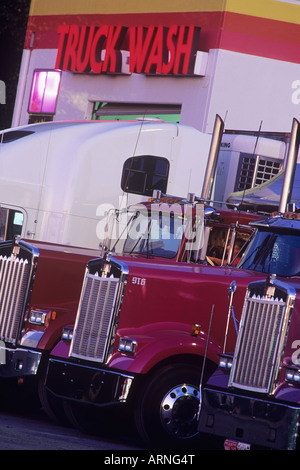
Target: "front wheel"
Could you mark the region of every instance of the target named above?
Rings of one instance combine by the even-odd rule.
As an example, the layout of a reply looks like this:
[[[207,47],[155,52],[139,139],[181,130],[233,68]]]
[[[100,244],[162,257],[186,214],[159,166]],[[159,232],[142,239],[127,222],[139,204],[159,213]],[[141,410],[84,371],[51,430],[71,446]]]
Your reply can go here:
[[[158,448],[191,448],[198,439],[198,419],[197,419],[199,407],[199,387],[201,371],[197,368],[181,364],[183,365],[170,366],[163,369],[149,380],[145,384],[139,395],[139,399],[135,411],[135,420],[138,431],[143,440],[153,447]]]
[[[65,414],[63,407],[63,401],[52,394],[47,390],[44,384],[45,378],[45,373],[42,373],[38,380],[38,394],[39,400],[43,409],[50,419],[64,426],[69,426],[70,424],[68,419]]]

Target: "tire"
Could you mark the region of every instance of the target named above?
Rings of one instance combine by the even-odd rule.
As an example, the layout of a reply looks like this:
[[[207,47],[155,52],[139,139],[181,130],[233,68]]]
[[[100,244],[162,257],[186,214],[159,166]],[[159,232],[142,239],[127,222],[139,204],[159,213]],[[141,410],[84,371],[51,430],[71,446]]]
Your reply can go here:
[[[179,449],[192,448],[199,439],[197,414],[199,407],[199,388],[201,369],[182,364],[165,367],[158,373],[147,381],[139,392],[139,396],[137,404],[134,411],[135,423],[140,436],[150,448],[163,449]]]
[[[113,437],[117,435],[122,428],[118,424],[122,415],[122,411],[117,407],[101,408],[88,404],[70,401],[64,401],[64,411],[71,425],[83,433],[93,436],[106,437]]]
[[[47,390],[44,384],[45,380],[45,373],[41,373],[40,377],[38,379],[38,395],[42,408],[47,415],[50,419],[58,424],[65,426],[70,426],[70,423],[64,411],[63,401],[52,394]]]
[[[95,411],[93,406],[85,405],[80,403],[69,401],[64,401],[64,411],[66,415],[72,426],[86,434],[93,435],[97,435],[100,427],[101,429],[101,423],[98,423],[95,415]]]

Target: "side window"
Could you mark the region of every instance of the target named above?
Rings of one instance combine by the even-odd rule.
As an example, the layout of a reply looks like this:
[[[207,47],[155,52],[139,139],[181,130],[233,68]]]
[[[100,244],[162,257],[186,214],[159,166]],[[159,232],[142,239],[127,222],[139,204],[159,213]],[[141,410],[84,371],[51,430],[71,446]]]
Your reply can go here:
[[[235,237],[234,242],[233,249],[231,255],[230,263],[232,263],[234,267],[235,266],[237,265],[241,258],[249,241],[251,233],[246,231],[245,232],[238,230]]]
[[[213,226],[211,229],[208,243],[206,256],[211,263],[210,264],[218,265],[222,265],[227,255],[224,251],[228,242],[228,228],[224,227]]]
[[[166,158],[147,155],[143,156],[132,157],[126,160],[124,164],[121,182],[121,187],[123,191],[131,193],[145,195],[151,197],[154,189],[160,190],[165,194],[167,190],[167,186],[169,170],[169,163]]]
[[[10,240],[17,235],[21,235],[24,220],[24,216],[22,212],[12,209],[4,208],[0,208],[0,241]]]
[[[242,254],[241,250],[244,250],[251,233],[250,231],[237,230],[233,227],[213,227],[212,226],[208,243],[207,254],[207,261],[215,265],[225,265],[234,262],[233,266],[238,263]]]

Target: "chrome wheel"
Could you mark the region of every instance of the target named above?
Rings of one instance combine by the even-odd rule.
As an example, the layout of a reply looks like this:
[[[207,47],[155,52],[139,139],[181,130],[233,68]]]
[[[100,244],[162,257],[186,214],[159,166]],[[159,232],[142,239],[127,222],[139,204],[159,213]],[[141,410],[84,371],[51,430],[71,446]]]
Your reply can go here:
[[[192,385],[186,384],[182,384],[171,389],[162,400],[160,413],[161,417],[161,421],[164,428],[170,435],[180,439],[188,439],[198,434],[197,427],[197,418],[199,403],[199,389]]]
[[[148,377],[138,395],[138,399],[134,407],[135,421],[137,429],[141,437],[151,448],[162,449],[172,449],[191,448],[197,444],[199,437],[199,433],[197,427],[197,420],[199,401],[199,392],[198,385],[200,381],[201,368],[183,364],[177,364],[164,367],[155,374]]]

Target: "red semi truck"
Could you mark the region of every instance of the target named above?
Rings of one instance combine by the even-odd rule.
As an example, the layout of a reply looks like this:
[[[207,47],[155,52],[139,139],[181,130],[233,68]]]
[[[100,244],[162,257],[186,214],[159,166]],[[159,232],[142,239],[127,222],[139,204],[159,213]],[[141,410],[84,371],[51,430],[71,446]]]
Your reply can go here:
[[[191,240],[177,240],[177,249],[175,240],[153,237],[153,220],[162,222],[163,214],[157,219],[152,209],[147,225],[149,232],[145,237],[126,238],[123,255],[107,252],[103,258],[97,258],[89,261],[84,278],[76,320],[66,325],[61,338],[51,352],[46,387],[48,394],[43,404],[47,409],[49,397],[55,397],[65,403],[65,409],[72,422],[84,430],[94,426],[92,415],[100,414],[99,421],[104,419],[101,407],[133,404],[137,426],[143,438],[149,442],[155,436],[163,446],[181,445],[197,434],[197,422],[195,415],[199,399],[200,364],[205,355],[212,302],[214,306],[216,322],[211,332],[207,357],[207,368],[211,373],[217,365],[219,349],[226,321],[223,311],[224,305],[228,304],[227,289],[237,268],[226,265],[218,266],[223,254],[211,257],[207,255],[200,261],[202,249],[195,240],[195,250],[186,249]],[[208,228],[212,237],[216,234],[225,241],[223,250],[231,244],[226,241],[231,229],[237,230],[238,240],[248,238],[251,228],[246,226],[225,225],[226,215],[232,219],[240,215],[232,211],[225,211],[220,215],[223,220],[209,227],[209,221],[204,228]],[[239,286],[241,295],[236,297],[236,304],[241,307],[246,287],[250,280],[256,277],[256,273],[244,272],[241,276]],[[235,333],[229,339],[229,344],[234,345]],[[141,224],[144,218],[138,218],[136,223]],[[160,408],[163,415],[162,421],[158,412]],[[85,407],[92,404],[90,411]],[[94,406],[100,408],[94,413]],[[252,214],[252,219],[259,218]]]
[[[224,341],[225,347],[220,355],[218,370],[209,378],[203,391],[199,413],[199,431],[219,438],[223,438],[225,449],[258,449],[294,450],[299,449],[300,403],[300,223],[299,204],[295,211],[285,213],[283,205],[278,212],[259,222],[258,231],[240,264],[242,270],[256,270],[261,274],[257,281],[248,284],[243,307],[238,314],[241,318],[236,344],[234,349]],[[295,162],[287,166],[286,172],[293,180],[295,172]],[[295,134],[298,146],[300,139],[299,135]]]
[[[300,289],[300,215],[293,213],[275,215],[260,223],[259,230],[241,264],[241,268],[250,270],[254,268],[269,275],[266,279],[248,283],[236,347],[227,346],[220,356],[219,368],[209,380],[204,390],[200,416],[199,431],[226,438],[225,447],[237,449],[254,448],[265,448],[281,450],[295,449],[299,448],[300,400],[300,342],[299,337]]]
[[[106,428],[111,419],[110,410],[126,405],[134,414],[137,429],[147,444],[159,448],[176,448],[194,445],[198,438],[198,415],[202,386],[208,376],[215,370],[219,355],[224,352],[224,333],[226,337],[226,350],[234,350],[237,332],[228,327],[232,317],[237,327],[247,287],[253,281],[267,279],[269,272],[268,266],[263,263],[265,259],[271,260],[275,251],[264,250],[265,243],[263,238],[269,222],[256,220],[253,224],[256,228],[255,236],[239,264],[242,269],[229,266],[211,266],[198,264],[167,262],[163,260],[134,258],[124,254],[120,256],[108,253],[102,258],[92,260],[88,263],[83,283],[75,324],[70,323],[64,333],[62,339],[52,350],[48,365],[45,388],[51,396],[63,403],[74,424],[82,428],[92,426]],[[289,161],[296,161],[299,142],[299,124],[294,120],[292,136],[289,154]],[[280,212],[287,206],[291,179],[288,171],[280,203]],[[278,254],[278,263],[273,265],[273,274],[280,275],[281,250]],[[233,281],[236,286],[235,295],[228,300],[228,291]]]

